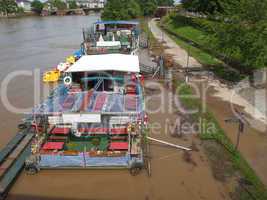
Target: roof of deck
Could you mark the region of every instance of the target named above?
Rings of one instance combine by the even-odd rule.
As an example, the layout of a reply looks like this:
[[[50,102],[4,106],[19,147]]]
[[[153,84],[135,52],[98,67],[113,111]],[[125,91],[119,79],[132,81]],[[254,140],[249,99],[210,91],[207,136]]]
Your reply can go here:
[[[137,21],[128,21],[119,20],[115,21],[98,21],[95,23],[96,25],[99,24],[106,24],[104,25],[109,24],[123,24],[128,25],[126,24],[133,25],[137,25],[140,23]]]
[[[67,70],[67,72],[90,72],[109,71],[113,71],[140,73],[139,61],[138,56],[133,55],[115,54],[107,54],[105,55],[87,55],[82,57]]]

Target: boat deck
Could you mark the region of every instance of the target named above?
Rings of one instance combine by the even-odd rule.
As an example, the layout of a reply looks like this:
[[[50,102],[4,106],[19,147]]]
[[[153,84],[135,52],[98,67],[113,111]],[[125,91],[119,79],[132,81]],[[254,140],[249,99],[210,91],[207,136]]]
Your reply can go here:
[[[47,99],[41,104],[34,108],[33,112],[35,113],[42,114],[72,112],[80,112],[103,113],[113,113],[132,112],[139,113],[143,111],[143,99],[142,95],[138,95],[130,94],[126,95],[118,93],[110,92],[106,92],[90,91],[84,92],[80,91],[76,92],[71,92],[68,88],[63,85],[61,85],[56,88],[51,97]]]

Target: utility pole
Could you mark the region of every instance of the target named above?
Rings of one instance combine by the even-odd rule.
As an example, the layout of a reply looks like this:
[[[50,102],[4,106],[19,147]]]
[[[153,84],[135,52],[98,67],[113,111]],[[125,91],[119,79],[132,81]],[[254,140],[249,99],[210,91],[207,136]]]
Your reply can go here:
[[[161,34],[161,41],[163,44],[164,40],[164,34],[162,26],[162,20],[160,20]]]
[[[243,112],[239,112],[236,108],[235,111],[235,113],[236,115],[232,117],[225,120],[226,123],[238,123],[237,138],[236,140],[235,151],[237,151],[239,147],[240,142],[241,134],[244,133],[245,124],[248,124],[247,120],[245,119],[244,114]]]
[[[188,46],[187,57],[186,67],[185,74],[185,82],[188,83],[189,81],[189,68],[190,54],[190,45]]]

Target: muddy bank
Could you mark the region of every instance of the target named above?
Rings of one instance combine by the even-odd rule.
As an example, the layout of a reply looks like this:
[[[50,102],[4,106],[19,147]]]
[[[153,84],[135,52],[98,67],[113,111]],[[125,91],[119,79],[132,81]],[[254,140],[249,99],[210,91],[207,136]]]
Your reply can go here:
[[[236,139],[237,129],[237,125],[233,124],[225,123],[225,119],[234,116],[233,108],[237,108],[241,111],[247,112],[246,115],[247,118],[250,123],[245,129],[245,133],[241,135],[240,151],[245,158],[256,172],[257,174],[266,185],[267,183],[267,178],[266,169],[267,158],[265,154],[267,147],[266,124],[263,122],[266,122],[264,114],[258,111],[245,99],[234,93],[234,91],[225,86],[215,79],[210,82],[208,81],[207,77],[198,76],[190,80],[198,84],[204,84],[208,85],[208,90],[206,94],[207,99],[206,99],[205,103],[209,109],[218,121],[220,125],[230,139],[235,145]],[[158,27],[155,28],[155,24],[152,20],[151,25],[154,27],[151,30],[155,36],[160,42],[162,35],[160,38],[159,32],[165,36],[162,38],[168,38],[167,46],[168,50],[172,49],[174,50],[178,48],[176,43],[169,38],[166,33],[162,33]],[[176,56],[184,57],[179,59],[174,59],[180,66],[184,66],[184,60],[186,60],[187,55],[178,51],[176,51]],[[266,105],[266,100],[265,102],[263,97],[260,102]],[[257,119],[253,118],[258,115]],[[193,63],[197,61],[192,60]]]

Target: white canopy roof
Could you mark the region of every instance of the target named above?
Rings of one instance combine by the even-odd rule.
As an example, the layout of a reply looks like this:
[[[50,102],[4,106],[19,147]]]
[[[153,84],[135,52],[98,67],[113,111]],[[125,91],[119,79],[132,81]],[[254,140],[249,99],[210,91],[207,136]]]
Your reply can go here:
[[[131,72],[138,73],[140,72],[139,61],[138,56],[133,55],[115,54],[106,54],[104,55],[87,55],[82,57],[67,70],[66,72],[84,72],[105,71],[112,71]]]
[[[120,41],[98,41],[96,46],[99,47],[121,47],[121,45]]]

